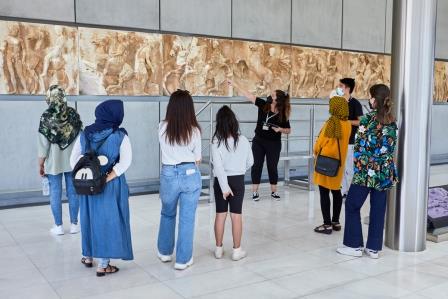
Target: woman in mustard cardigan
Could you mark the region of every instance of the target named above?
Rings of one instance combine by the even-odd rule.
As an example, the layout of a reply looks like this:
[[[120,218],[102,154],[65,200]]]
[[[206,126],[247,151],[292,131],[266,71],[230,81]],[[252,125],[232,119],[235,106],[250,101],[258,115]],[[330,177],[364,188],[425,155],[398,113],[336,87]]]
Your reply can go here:
[[[341,159],[340,165],[344,165],[348,147],[349,139],[351,132],[351,125],[348,119],[349,111],[348,104],[345,98],[336,96],[330,99],[329,107],[330,117],[325,123],[314,146],[314,154],[315,158],[320,154],[324,156]],[[340,166],[336,177],[330,177],[314,172],[314,181],[319,187],[320,195],[321,209],[324,221],[323,225],[316,227],[314,231],[318,233],[331,234],[333,230],[340,231],[341,227],[339,220],[342,204],[341,184],[343,177],[344,168]],[[331,206],[330,195],[330,190],[333,196],[333,217],[331,217],[330,206]],[[339,140],[339,148],[338,145],[338,138]]]

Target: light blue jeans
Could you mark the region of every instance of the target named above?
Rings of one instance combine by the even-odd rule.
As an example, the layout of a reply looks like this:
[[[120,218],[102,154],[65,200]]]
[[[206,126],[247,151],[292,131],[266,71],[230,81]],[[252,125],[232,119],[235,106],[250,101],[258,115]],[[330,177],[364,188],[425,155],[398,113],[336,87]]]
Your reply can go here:
[[[194,163],[187,163],[174,166],[164,165],[162,167],[160,179],[160,195],[162,206],[158,240],[158,250],[161,255],[172,255],[174,250],[177,207],[179,202],[179,216],[178,233],[176,249],[176,262],[180,264],[185,264],[189,262],[192,257],[195,219],[196,210],[202,187],[200,171]]]
[[[97,264],[98,262],[97,268],[99,269],[103,269],[107,268],[108,264],[109,266],[110,260],[109,258],[97,258]],[[84,258],[89,259],[93,261],[93,258],[91,257],[84,256]]]
[[[110,260],[111,259],[105,258],[98,258],[97,261],[98,261],[98,265],[97,268],[100,269],[100,268],[104,269],[108,267]]]
[[[70,221],[74,224],[78,224],[79,200],[73,185],[71,172],[67,172],[56,175],[47,175],[49,181],[50,193],[50,204],[54,219],[56,225],[62,225],[62,177],[65,176],[66,190],[66,194],[68,199],[69,205]]]

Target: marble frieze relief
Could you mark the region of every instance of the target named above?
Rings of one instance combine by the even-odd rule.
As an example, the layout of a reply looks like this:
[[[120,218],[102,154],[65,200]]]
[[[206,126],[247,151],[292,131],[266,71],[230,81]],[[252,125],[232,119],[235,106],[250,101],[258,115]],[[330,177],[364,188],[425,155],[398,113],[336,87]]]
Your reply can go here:
[[[78,94],[78,80],[79,76],[78,65],[78,29],[75,27],[16,22],[0,21],[0,94],[44,94],[50,85],[57,83],[64,87],[67,93],[74,95]]]
[[[258,96],[267,96],[274,88],[288,91],[293,98],[326,98],[342,77],[352,77],[356,79],[355,97],[366,100],[369,96],[369,87],[377,83],[390,84],[391,57],[387,55],[314,48],[259,42],[202,37],[65,26],[6,21],[0,21],[0,94],[44,94],[49,85],[58,83],[71,95],[110,95],[153,96],[168,95],[177,89],[188,89],[193,96],[240,96],[227,83],[227,79],[231,79]],[[436,61],[434,69],[434,101],[448,101],[448,62]]]
[[[80,52],[80,94],[87,95],[161,95],[162,67],[162,36],[159,34],[154,34],[135,32],[117,31],[101,29],[87,28],[79,28]]]

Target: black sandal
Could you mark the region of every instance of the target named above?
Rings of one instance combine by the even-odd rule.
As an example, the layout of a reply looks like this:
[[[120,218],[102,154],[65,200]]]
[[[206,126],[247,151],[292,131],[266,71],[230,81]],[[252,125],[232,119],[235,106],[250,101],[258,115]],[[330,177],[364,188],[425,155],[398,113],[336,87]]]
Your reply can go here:
[[[340,223],[338,222],[332,222],[332,229],[335,231],[341,231],[342,227]]]
[[[313,230],[317,233],[326,234],[328,235],[332,233],[332,229],[333,230],[331,225],[322,225],[317,227]]]
[[[81,263],[86,267],[89,268],[93,267],[93,260],[89,258],[84,257],[81,259]]]
[[[102,277],[107,275],[105,274],[114,274],[118,272],[119,270],[119,268],[115,266],[108,265],[106,268],[101,268],[105,271],[103,272],[98,272],[97,270],[96,275],[98,277]]]

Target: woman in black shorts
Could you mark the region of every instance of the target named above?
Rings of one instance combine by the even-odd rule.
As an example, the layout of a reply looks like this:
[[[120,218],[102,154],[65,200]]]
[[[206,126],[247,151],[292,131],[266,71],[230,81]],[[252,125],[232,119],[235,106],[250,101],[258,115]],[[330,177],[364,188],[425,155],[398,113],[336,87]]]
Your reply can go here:
[[[245,189],[244,180],[244,174],[253,165],[253,157],[250,145],[248,139],[240,134],[239,124],[232,110],[228,106],[224,106],[217,112],[216,119],[216,130],[213,137],[212,144],[212,159],[215,178],[214,184],[215,204],[216,202],[215,235],[216,241],[215,258],[220,259],[223,255],[223,239],[225,223],[228,211],[230,207],[230,215],[232,222],[233,248],[232,259],[236,261],[246,257],[246,252],[241,249],[242,223],[242,207]]]

